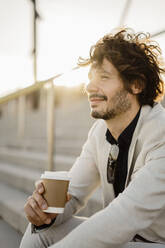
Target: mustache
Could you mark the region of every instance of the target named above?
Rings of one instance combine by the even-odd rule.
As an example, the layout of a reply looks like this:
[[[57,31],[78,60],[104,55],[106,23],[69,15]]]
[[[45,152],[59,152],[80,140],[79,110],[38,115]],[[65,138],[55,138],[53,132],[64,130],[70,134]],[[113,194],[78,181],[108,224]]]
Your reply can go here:
[[[87,97],[91,100],[93,98],[99,98],[107,101],[108,100],[107,96],[98,94],[92,94]]]

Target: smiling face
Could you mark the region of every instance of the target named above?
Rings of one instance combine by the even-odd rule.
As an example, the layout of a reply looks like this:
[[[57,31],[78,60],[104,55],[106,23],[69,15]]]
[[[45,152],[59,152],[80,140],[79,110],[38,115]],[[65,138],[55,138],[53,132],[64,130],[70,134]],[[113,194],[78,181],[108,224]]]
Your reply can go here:
[[[89,81],[90,81],[86,88],[91,109],[91,116],[95,118],[101,118],[99,119],[109,120],[126,112],[131,108],[131,95],[124,87],[123,82],[120,77],[118,72],[114,66],[108,60],[104,58],[102,65],[98,66],[92,65],[89,74]]]

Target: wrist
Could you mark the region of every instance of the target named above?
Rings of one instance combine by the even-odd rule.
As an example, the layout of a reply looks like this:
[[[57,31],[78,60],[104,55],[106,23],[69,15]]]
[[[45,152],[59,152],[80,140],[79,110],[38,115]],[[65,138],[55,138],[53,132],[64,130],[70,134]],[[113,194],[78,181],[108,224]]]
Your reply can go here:
[[[40,226],[35,226],[37,225],[32,224],[32,228],[31,231],[32,233],[36,233],[38,231],[48,228],[53,225],[56,219],[56,217],[53,219],[52,220],[50,224],[44,224]]]

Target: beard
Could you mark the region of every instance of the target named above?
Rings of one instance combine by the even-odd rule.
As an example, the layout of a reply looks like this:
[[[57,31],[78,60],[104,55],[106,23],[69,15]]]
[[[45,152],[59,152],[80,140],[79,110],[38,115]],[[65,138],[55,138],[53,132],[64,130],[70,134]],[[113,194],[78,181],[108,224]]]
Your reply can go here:
[[[107,108],[107,110],[105,111],[98,111],[92,110],[91,112],[91,116],[96,119],[100,119],[109,120],[115,118],[115,117],[120,115],[128,111],[131,107],[131,103],[129,99],[127,97],[128,91],[127,91],[124,89],[122,89],[114,95],[111,99],[112,107]],[[105,95],[104,98],[108,100]]]

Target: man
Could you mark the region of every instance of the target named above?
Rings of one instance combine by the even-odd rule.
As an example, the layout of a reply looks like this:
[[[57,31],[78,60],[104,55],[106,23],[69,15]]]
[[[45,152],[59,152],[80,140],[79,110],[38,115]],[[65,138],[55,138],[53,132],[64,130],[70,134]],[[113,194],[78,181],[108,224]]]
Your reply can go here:
[[[105,36],[91,48],[90,59],[81,61],[81,65],[90,65],[89,78],[89,83],[86,88],[91,108],[91,114],[94,118],[98,119],[90,130],[87,141],[84,146],[81,154],[73,166],[70,172],[72,179],[69,187],[68,198],[64,213],[59,215],[46,214],[41,210],[48,208],[42,196],[44,189],[42,183],[38,183],[34,192],[25,205],[25,212],[29,220],[33,225],[28,227],[21,244],[21,248],[32,247],[73,248],[71,247],[82,248],[147,247],[164,247],[165,241],[165,111],[157,101],[163,93],[163,82],[161,75],[164,71],[161,67],[159,61],[160,51],[158,45],[151,42],[148,36],[142,33],[137,35],[131,29],[122,29]],[[91,194],[100,184],[103,189],[104,209],[87,219],[72,217],[80,208],[85,205]]]

